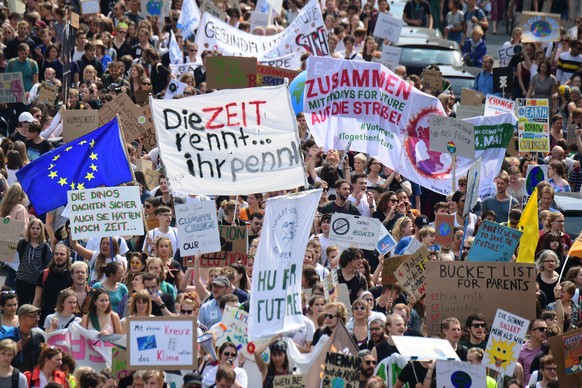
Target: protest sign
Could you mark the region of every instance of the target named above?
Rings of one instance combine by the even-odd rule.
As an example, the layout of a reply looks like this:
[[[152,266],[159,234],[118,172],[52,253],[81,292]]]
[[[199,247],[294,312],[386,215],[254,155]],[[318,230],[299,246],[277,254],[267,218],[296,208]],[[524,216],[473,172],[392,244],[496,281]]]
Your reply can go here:
[[[214,201],[200,201],[200,202],[189,204],[175,204],[176,220],[176,225],[178,229],[178,235],[180,254],[182,257],[206,253],[221,251],[221,242],[219,234],[216,207]]]
[[[47,104],[53,107],[57,98],[58,87],[47,82],[42,82],[38,90],[38,95],[37,102]]]
[[[514,80],[513,69],[510,67],[501,67],[493,69],[493,93],[500,94],[505,97],[509,97],[513,96],[514,84]]]
[[[216,18],[220,21],[224,22],[224,21],[228,20],[228,15],[221,9],[211,0],[202,0],[200,6],[200,10],[203,11],[203,15],[206,14],[210,15]],[[203,18],[200,22],[200,26],[204,26]]]
[[[523,46],[519,44],[517,45],[512,45],[504,47],[503,46],[498,50],[499,64],[500,67],[504,67],[508,66],[513,56],[520,55],[523,50]]]
[[[174,191],[210,195],[236,195],[294,188],[305,184],[305,174],[295,120],[287,87],[280,85],[272,87],[250,88],[242,90],[227,90],[176,100],[152,100],[151,106],[160,152],[168,178]]]
[[[206,70],[206,80],[208,89],[232,89],[252,87],[256,85],[256,79],[257,69],[256,71],[257,62],[256,58],[225,56],[211,56],[206,59],[207,63]],[[227,78],[225,74],[229,75]]]
[[[580,332],[574,333],[569,332],[565,334],[563,338],[564,350],[564,359],[565,361],[564,366],[565,374],[569,375],[582,372],[582,332],[578,331]]]
[[[100,4],[99,0],[80,0],[81,15],[88,15],[100,13]]]
[[[402,336],[391,336],[400,354],[408,361],[452,360],[460,361],[458,356],[449,341],[445,339],[424,337]]]
[[[377,19],[373,33],[373,36],[377,38],[386,39],[391,42],[398,43],[404,23],[401,19],[396,18],[387,13],[377,13]]]
[[[433,93],[439,94],[438,92],[442,91],[443,86],[443,82],[442,73],[437,70],[425,69],[422,74],[422,79],[423,89],[429,90]]]
[[[409,242],[404,251],[402,252],[405,254],[412,254],[414,253],[424,245],[420,242],[420,241],[413,237],[412,237]]]
[[[550,14],[535,12],[531,12],[523,11],[520,19],[522,22],[521,26],[523,30],[521,40],[522,43],[533,42],[554,42],[560,40],[560,14]]]
[[[469,212],[476,206],[479,199],[480,176],[481,166],[481,158],[478,158],[468,171],[467,174],[467,182],[463,212],[463,217],[466,217]]]
[[[197,334],[196,318],[191,316],[166,316],[162,317],[128,317],[127,347],[128,355],[128,369],[133,370],[159,368],[165,370],[197,369],[197,351],[196,346]]]
[[[136,139],[137,139],[152,127],[152,122],[148,120],[146,115],[142,109],[133,102],[127,93],[121,93],[116,96],[99,110],[99,125],[101,126],[109,122],[117,115],[119,115],[120,123],[126,142],[131,142]]]
[[[392,251],[397,244],[392,235],[391,235],[383,224],[380,224],[380,229],[379,238],[376,249],[381,255],[385,255]]]
[[[397,280],[394,274],[398,267],[412,255],[401,255],[399,256],[394,256],[383,259],[382,276],[382,285],[395,284]]]
[[[488,94],[485,101],[485,108],[484,115],[498,115],[504,113],[514,113],[515,111],[516,105],[515,101],[503,98]]]
[[[8,218],[0,218],[0,261],[11,262],[15,259],[16,248],[21,236],[23,236],[25,231],[25,225],[24,221]]]
[[[387,45],[383,45],[382,50],[381,56],[379,62],[389,69],[394,71],[399,64],[402,50],[401,48]],[[377,58],[373,58],[373,62],[377,60]]]
[[[145,1],[141,2],[141,13],[145,16],[161,16],[163,7],[164,7],[164,1],[162,0],[147,0],[149,1]]]
[[[233,263],[240,262],[246,265],[248,248],[248,230],[246,226],[241,226],[221,225],[219,227],[220,239],[220,246],[219,250],[211,253],[204,254],[201,260],[201,267],[222,267],[227,266]],[[185,266],[193,266],[195,263],[185,260],[183,264]],[[184,257],[187,255],[181,255]]]
[[[96,129],[100,126],[99,123],[98,111],[94,110],[66,110],[62,112],[63,122],[63,141],[66,143],[76,139]]]
[[[484,96],[483,94],[474,90],[466,88],[462,88],[461,96],[460,105],[468,106],[481,107]]]
[[[337,287],[339,283],[338,278],[337,271],[338,273],[337,267],[332,269],[329,273],[323,280],[323,285],[325,300],[328,300],[330,295],[333,295],[335,292],[335,287]]]
[[[494,321],[489,332],[489,336],[483,359],[482,364],[505,375],[512,376],[520,353],[521,347],[526,335],[530,321],[526,319],[498,308],[496,312]]]
[[[184,90],[188,85],[175,79],[172,79],[169,83],[165,94],[164,95],[164,99],[172,99],[176,96],[183,95]]]
[[[516,115],[518,119],[519,149],[520,152],[550,152],[549,104],[547,99],[516,99],[517,108]]]
[[[301,68],[300,57],[302,52],[309,52],[317,56],[329,55],[326,30],[320,7],[317,0],[310,0],[301,10],[285,30],[278,34],[270,36],[262,36],[249,34],[244,32],[205,12],[202,17],[196,38],[196,44],[200,47],[212,47],[219,51],[225,56],[236,56],[255,57],[263,64],[271,66],[295,70]]]
[[[70,212],[70,227],[72,238],[79,239],[97,237],[110,237],[122,235],[144,235],[144,225],[139,187],[134,186],[126,187],[108,187],[83,190],[67,191],[68,205]]]
[[[416,297],[416,300],[420,300],[426,291],[426,283],[425,278],[426,264],[430,259],[430,253],[427,248],[423,245],[405,261],[398,267],[394,274],[401,287],[408,295],[412,295]]]
[[[355,388],[359,387],[359,381],[361,365],[361,359],[356,355],[347,355],[342,353],[332,352],[326,352],[324,372],[322,383],[322,387],[335,387],[340,386],[346,388]]]
[[[143,148],[146,153],[149,153],[152,149],[157,148],[157,141],[155,137],[155,131],[151,114],[150,106],[147,104],[141,107],[141,112],[145,121],[143,125],[144,129],[143,136],[141,143]]]
[[[305,388],[306,386],[305,375],[301,374],[297,375],[298,374],[292,374],[290,375],[275,376],[274,383],[274,387],[289,388]]]
[[[474,126],[470,123],[450,117],[442,116],[430,116],[430,135],[429,150],[435,152],[450,153],[451,155],[474,159],[475,155],[475,139]]]
[[[284,84],[286,78],[291,82],[300,72],[273,67],[257,64],[257,78],[256,82],[257,86],[272,86]]]
[[[254,31],[256,27],[261,27],[265,29],[269,26],[270,22],[269,21],[269,14],[258,11],[253,11],[252,10],[250,19],[251,27],[251,31]]]
[[[377,219],[369,217],[363,217],[340,213],[333,213],[330,227],[329,238],[330,242],[341,247],[351,247],[370,250],[374,250],[377,246],[379,238],[381,222]]]
[[[455,316],[463,323],[471,313],[479,312],[485,315],[488,326],[492,324],[497,308],[513,312],[526,319],[535,319],[535,282],[536,270],[533,264],[516,263],[474,262],[428,262],[426,272],[427,293],[426,302],[427,314],[426,318],[428,332],[432,334],[439,334],[441,321],[446,317]]]
[[[80,27],[80,15],[74,12],[71,12],[70,17],[70,22],[72,27],[76,29],[79,29]]]
[[[112,358],[111,373],[114,378],[118,382],[122,379],[131,375],[131,373],[127,367],[127,351],[123,348],[116,346],[110,349],[112,350]]]
[[[202,63],[192,62],[188,62],[190,63],[176,64],[169,64],[169,67],[172,74],[173,75],[178,79],[184,74],[194,74],[194,70],[202,65],[200,64]]]
[[[491,221],[484,221],[481,225],[470,249],[467,261],[484,262],[510,262],[523,232],[516,229],[510,228]]]
[[[451,245],[453,241],[454,233],[453,234],[454,226],[454,221],[455,215],[441,214],[436,214],[435,227],[435,243],[447,247]]]
[[[25,98],[25,92],[23,80],[21,72],[9,72],[5,73],[0,73],[0,103],[10,103],[23,102]]]
[[[580,365],[582,357],[582,348],[580,341],[582,334],[582,328],[569,331],[563,334],[551,337],[548,340],[554,360],[558,367],[558,378],[560,382],[560,386],[571,387],[578,387],[582,386],[582,369]]]
[[[436,387],[456,387],[485,388],[487,387],[486,380],[486,368],[484,365],[472,364],[467,362],[438,360],[436,363],[435,373],[436,371]]]
[[[149,101],[150,95],[152,94],[152,90],[150,89],[146,89],[144,90],[138,90],[134,91],[134,95],[135,99],[137,105],[142,106],[148,103]]]
[[[15,12],[20,14],[24,14],[26,10],[26,2],[23,0],[8,0],[7,4],[10,11],[11,12]]]
[[[462,105],[458,105],[457,107],[456,114],[458,119],[460,119],[464,120],[468,118],[478,117],[480,116],[484,116],[484,110],[483,106],[474,106]]]
[[[159,180],[160,172],[154,169],[153,164],[151,160],[143,159],[135,159],[134,163],[137,170],[143,172],[145,179],[146,187],[148,190],[152,190],[158,186]]]
[[[249,317],[249,341],[264,337],[271,337],[276,334],[295,331],[304,325],[302,318],[301,283],[301,272],[303,265],[303,259],[309,236],[309,226],[312,222],[321,194],[321,190],[312,190],[288,197],[281,196],[268,199],[261,236],[257,250],[255,261]]]

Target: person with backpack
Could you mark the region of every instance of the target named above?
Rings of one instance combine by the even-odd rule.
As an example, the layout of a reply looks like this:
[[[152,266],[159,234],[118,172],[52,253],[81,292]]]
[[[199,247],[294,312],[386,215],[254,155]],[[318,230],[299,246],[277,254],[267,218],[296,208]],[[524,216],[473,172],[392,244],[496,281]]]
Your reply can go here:
[[[28,388],[28,384],[25,375],[20,372],[17,368],[12,367],[11,363],[17,353],[17,343],[11,339],[0,340],[0,386],[8,388]]]
[[[40,388],[49,383],[55,383],[59,384],[64,388],[70,388],[69,382],[66,374],[60,370],[62,362],[63,353],[61,349],[54,346],[45,346],[40,355],[40,362],[38,366],[31,371],[24,372],[28,383],[28,388]]]
[[[32,370],[39,362],[41,350],[41,346],[45,341],[44,337],[41,333],[32,331],[32,329],[38,326],[39,315],[40,309],[30,304],[24,304],[18,309],[19,325],[16,332],[16,339],[18,346],[18,352],[11,365],[23,372]]]

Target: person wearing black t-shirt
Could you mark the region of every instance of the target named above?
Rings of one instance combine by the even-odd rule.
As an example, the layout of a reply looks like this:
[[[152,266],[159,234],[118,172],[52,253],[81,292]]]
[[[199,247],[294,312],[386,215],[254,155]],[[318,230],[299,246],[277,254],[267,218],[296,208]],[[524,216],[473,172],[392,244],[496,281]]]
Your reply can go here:
[[[52,145],[46,140],[40,136],[41,127],[38,121],[34,120],[34,121],[29,123],[27,128],[28,134],[28,138],[25,142],[28,158],[32,161],[36,160],[42,155],[46,153],[52,149]]]
[[[338,284],[346,283],[348,290],[350,299],[350,303],[352,303],[357,299],[360,292],[367,290],[368,286],[365,278],[359,271],[363,258],[363,252],[359,249],[353,248],[349,248],[343,251],[339,259],[339,263],[342,269],[338,273]]]

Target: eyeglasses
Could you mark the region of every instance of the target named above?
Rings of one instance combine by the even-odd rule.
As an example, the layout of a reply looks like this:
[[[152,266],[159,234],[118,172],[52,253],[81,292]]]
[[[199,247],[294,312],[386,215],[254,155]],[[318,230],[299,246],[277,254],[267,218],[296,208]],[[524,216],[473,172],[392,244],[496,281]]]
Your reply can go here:
[[[557,370],[557,368],[555,367],[545,367],[544,369],[548,371],[551,371],[556,372]]]
[[[370,331],[382,331],[383,329],[384,328],[376,327],[372,327],[371,326]]]
[[[396,202],[399,200],[396,198],[391,198],[387,201],[392,202]]]
[[[537,328],[533,328],[532,330],[536,330],[541,332],[545,332],[547,331],[547,327],[535,327]]]
[[[465,186],[468,184],[464,183],[458,183],[458,186],[462,187],[460,186]]]
[[[193,310],[182,310],[184,309],[180,310],[181,314],[184,315],[189,315],[193,313],[195,311]]]
[[[375,365],[378,363],[374,360],[367,360],[364,362],[368,365]]]
[[[236,357],[237,355],[237,353],[235,352],[225,352],[227,351],[223,352],[223,355],[229,357]]]
[[[151,82],[142,82],[142,85],[151,85]]]
[[[486,328],[487,325],[484,323],[476,323],[471,325],[473,326],[471,327],[476,328]]]
[[[366,307],[364,306],[357,306],[353,307],[353,310],[356,311],[365,311],[366,309]]]
[[[1,294],[14,294],[17,292],[13,290],[4,290],[6,291],[1,291]]]
[[[118,33],[121,34],[125,34],[128,32],[125,30],[118,30]]]
[[[147,209],[148,209],[152,207],[151,205],[147,204],[143,206]]]
[[[337,317],[339,316],[335,314],[323,314],[326,319],[330,319],[330,320]]]

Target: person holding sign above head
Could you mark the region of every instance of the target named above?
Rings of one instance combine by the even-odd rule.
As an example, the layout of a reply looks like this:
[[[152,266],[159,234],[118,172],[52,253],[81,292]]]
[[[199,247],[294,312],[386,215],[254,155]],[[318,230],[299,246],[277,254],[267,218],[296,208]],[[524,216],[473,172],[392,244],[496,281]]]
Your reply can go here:
[[[77,252],[88,264],[90,272],[90,285],[106,279],[104,271],[106,265],[111,262],[117,262],[121,263],[124,269],[127,267],[127,262],[125,257],[119,255],[119,243],[115,238],[105,237],[100,239],[99,251],[93,251],[86,248],[81,245],[75,240],[70,240],[71,248]]]
[[[281,340],[280,336],[274,336],[267,342],[256,347],[253,355],[258,368],[261,373],[263,383],[262,388],[273,388],[275,376],[289,375],[293,373],[289,366],[289,358],[287,354],[287,344]],[[271,356],[269,364],[265,363],[261,356],[268,346],[271,353]]]

